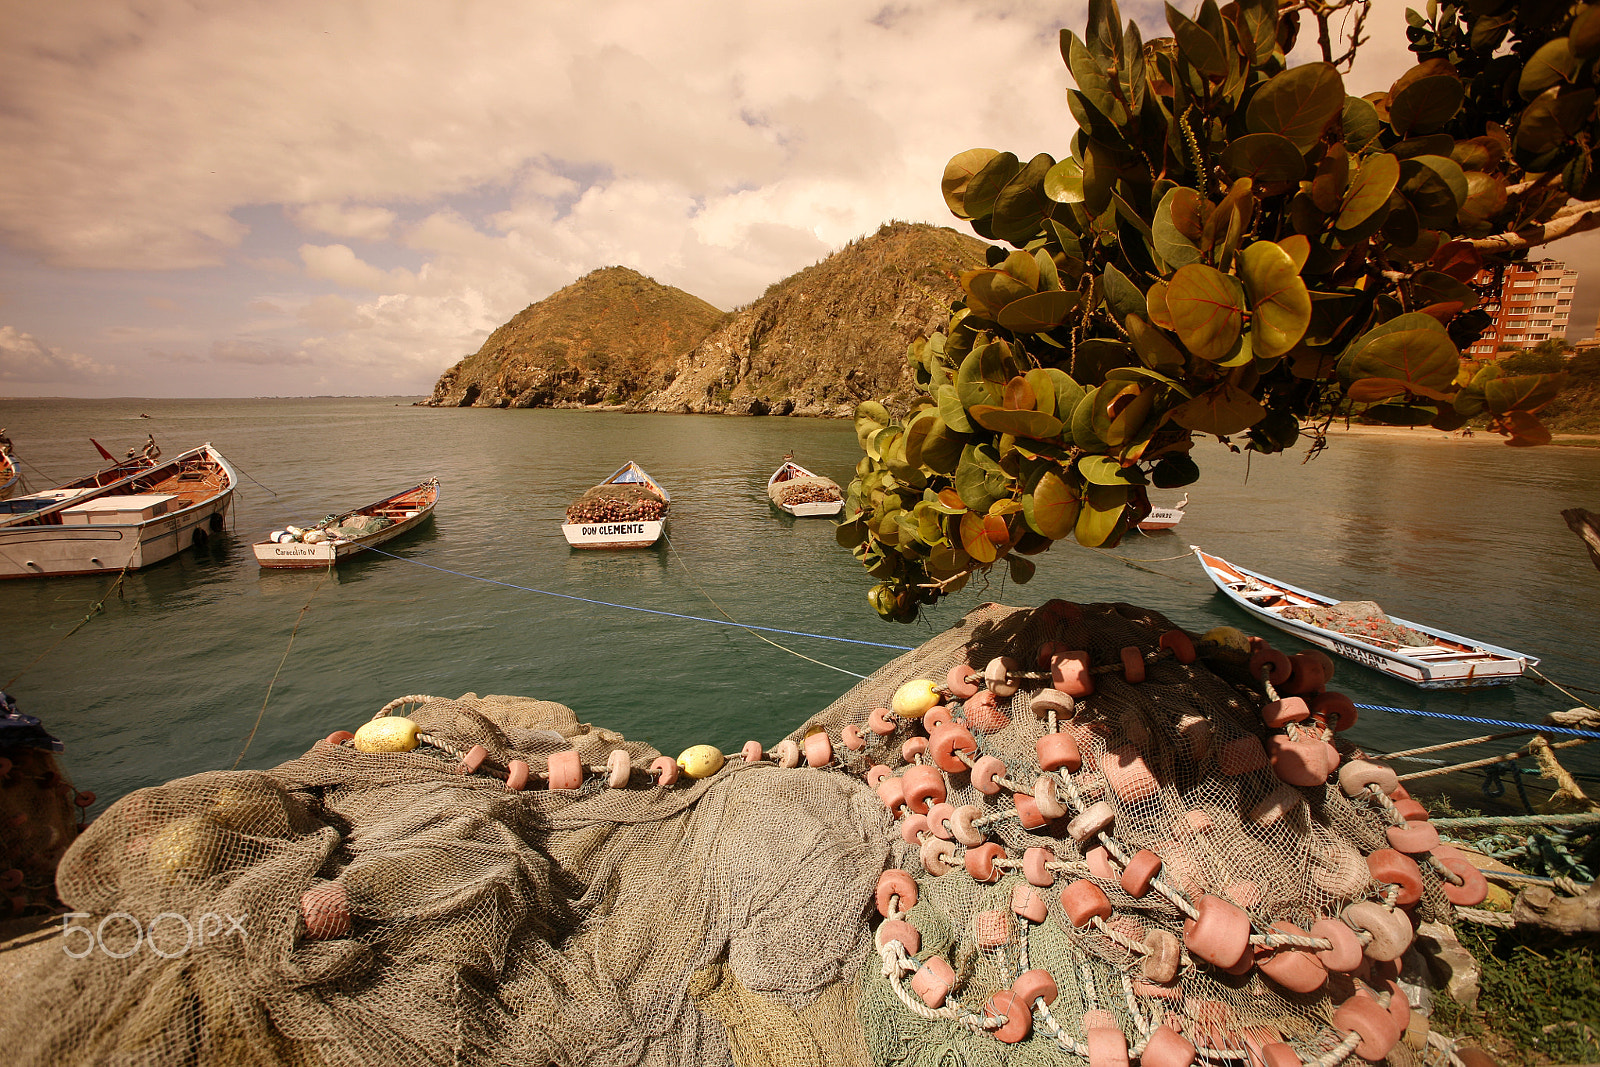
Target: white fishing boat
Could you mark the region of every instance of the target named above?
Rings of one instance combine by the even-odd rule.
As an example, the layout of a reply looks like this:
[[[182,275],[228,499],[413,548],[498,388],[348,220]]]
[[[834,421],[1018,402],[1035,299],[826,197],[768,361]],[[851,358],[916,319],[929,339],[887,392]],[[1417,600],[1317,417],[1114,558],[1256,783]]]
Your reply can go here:
[[[1138,529],[1143,532],[1150,532],[1173,529],[1183,519],[1188,501],[1187,493],[1180,502],[1170,507],[1152,507],[1149,515],[1138,523]]]
[[[585,549],[619,549],[649,547],[659,540],[665,527],[670,495],[654,478],[630,460],[604,481],[587,491],[566,510],[567,522],[560,528],[570,546]]]
[[[1472,688],[1510,684],[1538,662],[1538,658],[1385,614],[1371,601],[1338,601],[1240,567],[1190,545],[1206,573],[1221,592],[1246,611],[1270,625],[1348,659],[1424,689]]]
[[[271,533],[267,539],[252,544],[253,552],[261,568],[326,568],[363,551],[391,540],[427,522],[439,498],[438,479],[431,479],[419,485],[352,511],[328,517],[309,528],[288,527]]]
[[[0,444],[0,500],[6,500],[12,495],[20,481],[20,473],[9,451],[9,443]]]
[[[843,508],[843,495],[837,483],[827,477],[818,475],[793,461],[792,455],[786,455],[784,461],[769,479],[767,486],[768,496],[774,506],[787,513],[799,517],[837,515]]]
[[[97,475],[52,490],[15,497],[0,504],[0,578],[76,575],[138,569],[163,560],[223,529],[237,479],[229,463],[208,443],[165,462],[141,463],[137,469],[97,485],[81,483],[101,481]]]

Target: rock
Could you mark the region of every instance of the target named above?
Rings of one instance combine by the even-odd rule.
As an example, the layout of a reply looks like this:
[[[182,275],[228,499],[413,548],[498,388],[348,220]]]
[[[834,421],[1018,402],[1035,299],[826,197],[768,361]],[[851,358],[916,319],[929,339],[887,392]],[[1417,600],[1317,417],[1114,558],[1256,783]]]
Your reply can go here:
[[[1418,928],[1414,946],[1427,962],[1428,967],[1437,985],[1459,1004],[1469,1008],[1475,1006],[1481,984],[1481,968],[1475,958],[1460,943],[1450,926],[1442,923],[1421,923]]]

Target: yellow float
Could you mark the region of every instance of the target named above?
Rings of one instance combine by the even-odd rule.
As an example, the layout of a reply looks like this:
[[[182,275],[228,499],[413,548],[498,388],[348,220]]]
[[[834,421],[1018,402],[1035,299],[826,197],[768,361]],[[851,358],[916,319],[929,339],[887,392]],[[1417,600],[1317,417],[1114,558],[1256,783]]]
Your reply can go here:
[[[919,719],[934,707],[941,703],[941,696],[937,690],[933,681],[926,679],[913,679],[902,684],[893,696],[892,707],[895,714],[903,718],[912,719]]]
[[[707,744],[691,746],[683,752],[676,761],[685,776],[691,779],[703,779],[716,773],[725,765],[725,756],[717,747]]]
[[[356,731],[353,743],[357,750],[364,753],[390,753],[411,751],[418,748],[420,728],[413,720],[400,716],[386,716],[367,721]]]

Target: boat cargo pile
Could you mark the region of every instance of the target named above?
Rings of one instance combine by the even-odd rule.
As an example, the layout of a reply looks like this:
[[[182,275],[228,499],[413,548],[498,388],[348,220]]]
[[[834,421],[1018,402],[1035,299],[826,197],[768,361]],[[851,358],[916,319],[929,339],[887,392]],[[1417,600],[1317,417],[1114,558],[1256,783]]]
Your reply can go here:
[[[588,490],[567,508],[562,533],[573,548],[608,549],[648,547],[661,538],[671,495],[636,463],[630,460],[603,482]]]
[[[795,516],[824,516],[837,514],[843,508],[843,496],[838,484],[825,476],[820,476],[787,458],[768,480],[768,496],[775,507]]]

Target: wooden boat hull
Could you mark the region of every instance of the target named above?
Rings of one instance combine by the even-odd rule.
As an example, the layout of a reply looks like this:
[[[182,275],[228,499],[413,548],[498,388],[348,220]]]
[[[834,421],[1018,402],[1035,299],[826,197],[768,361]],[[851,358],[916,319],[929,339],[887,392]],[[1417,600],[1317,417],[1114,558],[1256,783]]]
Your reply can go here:
[[[659,540],[666,525],[666,519],[657,520],[610,523],[570,523],[561,525],[562,533],[572,548],[605,550],[650,547]]]
[[[1330,607],[1336,601],[1238,566],[1190,546],[1218,590],[1246,612],[1276,628],[1340,656],[1423,689],[1467,689],[1512,684],[1530,667],[1538,663],[1538,658],[1388,615],[1388,621],[1434,639],[1435,645],[1393,649],[1296,619],[1283,618],[1266,605],[1275,597],[1281,602],[1272,606]]]
[[[767,486],[769,501],[775,508],[795,517],[823,517],[835,515],[842,511],[844,504],[839,486],[830,479],[824,479],[839,495],[840,499],[794,503],[781,502],[778,498],[777,488],[786,482],[802,478],[813,479],[821,477],[787,457],[784,462],[769,479]]]
[[[59,500],[46,508],[18,513],[0,524],[0,579],[117,573],[151,566],[223,530],[237,479],[232,467],[209,444],[97,489],[79,493],[61,492]],[[113,518],[146,502],[171,505],[175,509],[128,522]],[[160,486],[136,486],[136,480],[164,467],[173,471]],[[135,489],[133,493],[117,495],[117,489]]]
[[[840,513],[843,507],[843,500],[804,503],[792,505],[784,504],[776,505],[783,511],[797,517],[807,517],[830,516]]]
[[[415,488],[351,513],[347,517],[376,514],[393,504],[389,511],[406,508],[392,525],[359,538],[342,539],[311,544],[296,542],[280,543],[269,540],[255,543],[252,548],[259,566],[266,569],[314,569],[330,567],[343,560],[398,537],[426,522],[431,516],[438,499],[437,483],[425,483]]]

